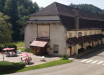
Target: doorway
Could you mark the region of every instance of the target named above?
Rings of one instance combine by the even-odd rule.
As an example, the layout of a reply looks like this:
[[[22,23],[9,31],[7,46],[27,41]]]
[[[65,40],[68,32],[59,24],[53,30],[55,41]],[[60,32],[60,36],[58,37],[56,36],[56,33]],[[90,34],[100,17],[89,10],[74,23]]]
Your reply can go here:
[[[48,54],[47,51],[47,45],[44,47],[35,47],[37,46],[32,47],[32,51],[34,55],[38,55],[42,56],[43,55],[47,55]]]

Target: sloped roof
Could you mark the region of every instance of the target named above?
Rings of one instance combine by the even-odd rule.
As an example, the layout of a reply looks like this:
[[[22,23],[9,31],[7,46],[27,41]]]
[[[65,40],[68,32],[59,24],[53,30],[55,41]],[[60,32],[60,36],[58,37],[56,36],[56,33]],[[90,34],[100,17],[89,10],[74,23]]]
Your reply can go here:
[[[36,13],[29,15],[32,16],[42,16],[55,15],[59,15],[60,17],[60,15],[72,17],[75,17],[75,12],[73,10],[75,9],[69,6],[64,5],[56,2],[55,2],[51,4],[45,8],[41,10]],[[79,16],[79,17],[83,19],[94,20],[104,21],[104,16],[102,15],[97,14],[90,12],[78,9],[77,9]]]
[[[54,15],[58,15],[57,6],[56,8],[56,3],[55,2],[50,5],[37,12],[30,15],[31,16],[45,16]]]
[[[64,26],[67,30],[74,29],[75,29],[75,15],[76,17],[75,9],[77,11],[79,18],[79,28],[82,28],[80,29],[85,28],[104,28],[104,15],[102,15],[96,14],[91,12],[78,9],[73,8],[69,6],[64,5],[56,2],[53,3],[39,11],[35,13],[30,15],[31,16],[59,16],[60,20],[60,22],[63,26],[64,24]]]

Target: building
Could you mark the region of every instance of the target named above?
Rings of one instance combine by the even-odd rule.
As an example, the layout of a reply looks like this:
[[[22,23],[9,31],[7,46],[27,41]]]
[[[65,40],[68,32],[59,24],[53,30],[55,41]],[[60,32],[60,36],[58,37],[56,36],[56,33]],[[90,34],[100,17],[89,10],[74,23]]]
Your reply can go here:
[[[103,39],[102,31],[104,27],[104,16],[93,13],[86,11],[81,10],[70,7],[59,3],[53,2],[55,3],[53,3],[45,8],[41,10],[36,13],[32,14],[29,16],[29,20],[25,28],[25,48],[31,48],[34,54],[41,55],[50,54],[48,55],[60,56],[64,54],[67,54],[68,56],[76,54],[77,55],[81,52],[85,51],[87,48],[94,47],[94,46],[102,44],[102,37]]]

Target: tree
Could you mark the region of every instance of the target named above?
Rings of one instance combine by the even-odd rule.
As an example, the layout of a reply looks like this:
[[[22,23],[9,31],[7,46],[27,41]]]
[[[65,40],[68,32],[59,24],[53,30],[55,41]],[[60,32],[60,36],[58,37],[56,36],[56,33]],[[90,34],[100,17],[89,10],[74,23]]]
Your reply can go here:
[[[80,9],[88,11],[99,14],[104,14],[103,10],[93,5],[89,4],[80,4],[78,5],[72,4],[69,6],[74,7],[78,7]]]
[[[10,21],[12,25],[12,29],[14,32],[12,35],[12,39],[15,40],[17,40],[19,36],[19,31],[20,33],[19,28],[17,21],[18,20],[17,7],[17,0],[5,0],[5,4],[4,11],[5,14],[11,17],[10,20]]]
[[[11,29],[12,29],[12,26],[10,22],[9,24],[9,21],[10,17],[6,15],[4,15],[4,14],[0,12],[0,42],[1,44],[4,43],[10,42],[12,40],[11,35],[13,32]]]
[[[104,14],[104,9],[103,11],[103,16]]]
[[[39,10],[39,7],[37,3],[32,3],[32,1],[30,0],[18,0],[17,3],[18,17],[19,15],[18,25],[19,25],[21,30],[20,31],[19,35],[21,36],[18,38],[23,40],[24,38],[23,34],[24,36],[24,31],[22,29],[26,24],[26,23],[28,20],[30,14],[34,13]]]
[[[4,9],[5,2],[4,4],[5,0],[0,0],[0,11],[3,12],[4,12],[3,8]]]
[[[8,16],[12,16],[13,12],[12,0],[6,0],[5,3],[5,7],[4,8],[5,14],[10,15]]]
[[[23,26],[26,25],[26,21],[27,21],[29,17],[28,16],[33,13],[34,13],[39,10],[39,8],[37,4],[38,3],[32,3],[32,1],[30,0],[18,0],[17,4],[17,8],[19,17],[18,23]]]
[[[0,0],[0,11],[6,15],[10,16],[12,18],[9,18],[9,20],[12,25],[12,29],[14,33],[13,32],[12,37],[13,41],[24,40],[24,36],[23,38],[24,35],[24,32],[22,31],[25,31],[21,29],[26,25],[26,23],[29,17],[29,13],[30,14],[34,13],[39,10],[39,7],[37,3],[34,3],[30,0]]]

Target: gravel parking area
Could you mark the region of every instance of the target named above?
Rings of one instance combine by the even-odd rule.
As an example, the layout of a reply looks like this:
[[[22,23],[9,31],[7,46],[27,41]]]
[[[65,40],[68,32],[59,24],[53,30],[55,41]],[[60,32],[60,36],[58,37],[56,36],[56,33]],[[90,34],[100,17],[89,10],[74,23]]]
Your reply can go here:
[[[45,56],[44,60],[43,61],[41,57],[43,56],[38,56],[34,55],[31,53],[29,53],[29,55],[32,59],[31,63],[28,65],[25,66],[29,66],[36,65],[44,63],[51,61],[58,60],[61,58],[59,57],[55,57]],[[13,62],[21,62],[21,56],[20,55],[22,54],[16,54],[19,56],[15,57],[6,57],[6,55],[4,55],[4,60],[6,61]],[[3,61],[3,55],[1,53],[0,56],[0,61]],[[21,52],[24,53],[28,53],[26,52]]]

